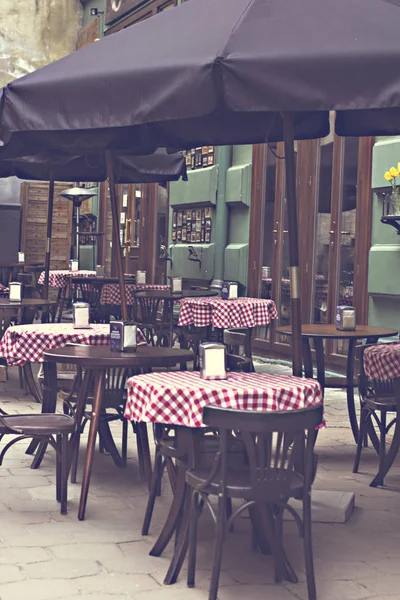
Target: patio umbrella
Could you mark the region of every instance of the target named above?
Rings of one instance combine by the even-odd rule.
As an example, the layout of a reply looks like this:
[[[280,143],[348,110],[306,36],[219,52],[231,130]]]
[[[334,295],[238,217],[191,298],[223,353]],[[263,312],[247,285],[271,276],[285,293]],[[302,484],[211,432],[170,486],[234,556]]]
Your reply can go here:
[[[63,181],[85,182],[90,181],[104,181],[107,177],[107,169],[104,153],[79,155],[67,155],[61,152],[49,151],[37,155],[0,161],[0,178],[14,176],[21,179],[45,181],[49,181],[46,249],[45,262],[44,297],[48,297],[51,245],[52,222],[54,195],[54,181]],[[151,156],[133,156],[121,153],[114,153],[115,177],[115,183],[159,183],[187,178],[185,160],[182,153],[169,154],[164,150],[158,150]],[[119,239],[118,230],[113,232],[115,241]]]
[[[329,130],[329,110],[337,111],[336,130],[339,135],[384,135],[400,133],[400,75],[395,68],[399,58],[398,29],[400,10],[395,0],[268,0],[192,0],[103,39],[69,56],[9,84],[2,96],[2,139],[8,143],[8,155],[21,153],[21,146],[41,148],[54,146],[69,151],[75,147],[117,149],[130,148],[133,153],[148,153],[159,147],[186,148],[210,144],[237,144],[284,140],[285,146],[293,331],[293,372],[301,374],[301,332],[298,264],[297,223],[293,140],[326,136]]]

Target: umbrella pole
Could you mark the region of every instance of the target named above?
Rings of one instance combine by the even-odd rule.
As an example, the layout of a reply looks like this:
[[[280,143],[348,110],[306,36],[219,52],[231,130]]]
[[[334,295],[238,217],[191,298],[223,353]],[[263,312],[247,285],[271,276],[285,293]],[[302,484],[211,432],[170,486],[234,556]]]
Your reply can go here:
[[[54,193],[54,179],[52,173],[50,173],[49,183],[48,198],[47,228],[46,248],[45,261],[45,267],[44,286],[43,293],[44,299],[48,300],[49,280],[50,263],[51,251],[51,245],[52,225],[53,215]]]
[[[124,279],[124,274],[121,247],[119,241],[120,238],[119,233],[119,220],[118,201],[116,191],[112,155],[111,151],[106,151],[106,160],[108,181],[109,183],[111,208],[112,214],[113,238],[118,247],[115,250],[116,264],[120,290],[122,316],[123,320],[128,320],[128,312],[126,294]]]
[[[79,268],[80,252],[79,241],[80,213],[80,206],[78,203],[76,206],[75,214],[76,218],[75,229],[75,257],[78,262],[78,266]]]
[[[292,345],[292,365],[293,375],[298,376],[302,376],[302,348],[301,325],[300,285],[299,264],[298,224],[297,211],[296,184],[295,156],[294,149],[294,138],[293,113],[283,113],[283,124],[285,163],[288,227],[289,249],[291,309]]]

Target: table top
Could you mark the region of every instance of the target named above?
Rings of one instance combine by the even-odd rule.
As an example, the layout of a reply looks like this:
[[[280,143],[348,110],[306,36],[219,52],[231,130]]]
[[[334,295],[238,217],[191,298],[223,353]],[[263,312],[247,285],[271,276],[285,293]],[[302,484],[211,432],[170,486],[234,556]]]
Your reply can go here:
[[[50,270],[49,275],[49,283],[50,287],[66,288],[74,277],[96,277],[96,272],[92,270],[80,270],[76,271],[64,270]],[[39,285],[44,283],[45,272],[43,271],[40,276],[38,281]]]
[[[48,300],[37,298],[31,299],[23,298],[21,302],[14,301],[10,301],[9,298],[0,297],[0,308],[16,308],[27,307],[27,306],[31,307],[50,306],[58,304],[53,300]]]
[[[380,381],[391,380],[396,379],[400,377],[400,342],[394,342],[392,343],[384,343],[375,345],[365,349],[364,352],[364,369],[367,376],[372,379]]]
[[[353,338],[358,339],[373,337],[378,338],[391,337],[397,335],[399,330],[380,327],[361,325],[357,325],[355,331],[343,331],[337,330],[335,324],[302,324],[302,337],[316,337],[336,339],[349,339]],[[280,334],[291,335],[292,331],[290,326],[277,327],[276,332]]]
[[[278,315],[275,304],[272,300],[259,298],[244,297],[228,300],[224,300],[219,297],[207,298],[192,297],[194,298],[183,298],[180,303],[180,308],[178,326],[187,326],[192,324],[197,327],[204,327],[212,325],[214,327],[223,329],[233,327],[251,328],[257,326],[268,325],[272,319],[277,319]]]
[[[43,353],[53,348],[61,347],[69,343],[103,345],[108,345],[110,338],[110,326],[107,324],[92,324],[90,329],[74,329],[72,323],[56,323],[44,324],[34,323],[36,324],[21,325],[8,327],[3,337],[0,342],[0,355],[7,359],[7,363],[11,366],[21,366],[27,362],[35,363],[43,361]],[[145,337],[139,339],[143,341]]]
[[[191,427],[202,427],[202,411],[205,405],[213,404],[225,408],[259,411],[280,411],[301,409],[323,402],[322,390],[319,381],[289,376],[280,376],[252,373],[244,373],[230,372],[226,380],[212,381],[201,379],[198,372],[153,373],[131,377],[128,381],[128,398],[125,411],[125,417],[131,420],[156,422]]]
[[[218,292],[214,290],[182,290],[182,292],[176,293],[172,293],[170,289],[166,289],[164,290],[154,290],[140,291],[136,292],[136,296],[140,297],[157,298],[165,300],[178,300],[184,298],[200,298],[217,296]]]
[[[156,347],[144,345],[140,345],[134,351],[112,352],[109,347],[101,346],[73,346],[54,349],[44,353],[44,360],[51,362],[76,364],[89,368],[128,367],[165,367],[174,366],[178,363],[193,360],[194,356],[193,352],[176,348],[162,347]]]
[[[119,283],[118,278],[110,277],[85,276],[84,276],[78,275],[80,276],[73,276],[74,283],[93,283],[103,285],[118,285]],[[135,284],[135,278],[132,276],[124,276],[124,283],[129,284]]]

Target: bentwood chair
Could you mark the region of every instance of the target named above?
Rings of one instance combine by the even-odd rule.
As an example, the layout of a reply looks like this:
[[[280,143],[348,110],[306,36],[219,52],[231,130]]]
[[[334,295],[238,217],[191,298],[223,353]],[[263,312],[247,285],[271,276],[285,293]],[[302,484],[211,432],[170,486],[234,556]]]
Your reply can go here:
[[[132,310],[132,318],[140,327],[146,338],[148,344],[160,346],[171,346],[172,342],[172,316],[170,312],[173,310],[172,303],[153,296],[147,296],[137,291],[134,295]]]
[[[67,449],[68,435],[73,433],[75,429],[75,419],[66,415],[49,413],[13,415],[7,415],[0,408],[0,438],[10,435],[17,436],[5,445],[0,454],[0,466],[2,465],[4,457],[8,450],[17,442],[24,439],[34,439],[38,441],[44,441],[50,444],[56,452],[56,496],[57,500],[61,505],[61,514],[67,514],[67,496],[68,462]]]
[[[161,424],[154,424],[153,429],[155,448],[155,456],[153,470],[152,481],[144,519],[142,527],[142,535],[148,535],[150,527],[156,499],[157,495],[160,495],[162,478],[165,471],[167,472],[172,491],[174,492],[175,488],[175,462],[182,459],[177,448],[174,427]],[[248,366],[247,360],[243,357],[235,355],[226,355],[226,362],[228,371],[246,371]],[[203,452],[216,451],[215,442],[216,438],[213,432],[212,437],[208,436],[203,445]],[[205,434],[210,432],[204,429]]]
[[[198,521],[204,507],[208,508],[216,525],[215,546],[209,596],[209,600],[217,600],[220,571],[222,559],[223,545],[233,522],[243,511],[249,510],[259,524],[259,532],[264,535],[270,547],[275,566],[275,579],[277,583],[285,579],[297,583],[297,578],[287,558],[283,544],[283,515],[285,510],[291,513],[297,523],[300,535],[303,539],[308,593],[309,600],[316,600],[311,531],[311,489],[314,472],[314,452],[315,428],[322,423],[323,409],[321,404],[307,409],[277,412],[242,411],[225,409],[214,406],[204,407],[203,421],[206,426],[219,431],[219,447],[211,470],[198,467],[196,455],[188,458],[191,465],[186,474],[186,481],[192,491],[189,538],[188,586],[193,587],[195,583],[196,554]],[[233,466],[229,459],[229,440],[234,436],[242,441],[247,459],[246,463]],[[289,499],[296,497],[302,501],[302,518],[288,503]],[[227,508],[232,499],[244,499],[243,503],[231,515]],[[210,501],[211,496],[218,499],[217,509]]]
[[[378,473],[370,483],[371,487],[383,486],[385,477],[389,470],[397,453],[393,451],[399,440],[393,438],[391,444],[391,455],[394,459],[388,462],[389,454],[387,450],[387,437],[390,431],[400,420],[400,399],[396,393],[395,380],[376,381],[371,379],[366,375],[364,367],[364,353],[366,349],[377,344],[366,344],[358,348],[360,361],[359,390],[361,409],[359,435],[356,454],[353,469],[353,474],[358,472],[363,447],[368,434],[377,452],[379,459],[379,466]],[[388,421],[388,413],[392,413],[392,418]],[[374,423],[379,435],[379,439],[375,432]]]

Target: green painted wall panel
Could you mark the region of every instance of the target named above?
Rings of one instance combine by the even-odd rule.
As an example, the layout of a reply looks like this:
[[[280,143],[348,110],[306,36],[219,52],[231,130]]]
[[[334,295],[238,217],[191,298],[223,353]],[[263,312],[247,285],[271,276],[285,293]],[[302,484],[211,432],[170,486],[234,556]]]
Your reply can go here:
[[[371,294],[375,293],[380,294],[388,294],[395,295],[400,294],[400,245],[376,245],[371,248],[369,255],[369,268],[368,291]]]
[[[216,204],[217,198],[217,190],[218,168],[216,164],[212,167],[208,167],[203,169],[191,170],[188,171],[188,182],[181,181],[175,182],[171,182],[170,187],[170,206],[197,204],[202,203],[209,203]]]
[[[237,281],[241,283],[245,286],[247,286],[248,272],[248,243],[234,243],[228,245],[225,250],[225,257],[224,276],[225,280]]]
[[[196,250],[201,256],[201,268],[199,263],[188,260],[189,252],[188,247],[191,244],[177,244],[169,246],[169,253],[173,261],[172,266],[168,265],[168,275],[194,279],[201,279],[210,280],[214,278],[215,243],[208,244],[194,245]]]
[[[226,202],[231,205],[241,204],[246,206],[250,206],[251,188],[251,183],[252,165],[251,164],[236,165],[228,169],[226,176]]]
[[[396,298],[390,297],[370,297],[369,302],[369,324],[372,326],[377,326],[391,328],[400,329],[400,296]],[[389,341],[387,338],[381,341]]]
[[[390,188],[390,183],[384,179],[384,173],[392,166],[396,166],[400,161],[400,137],[395,137],[391,138],[387,138],[376,143],[373,150],[372,181],[372,189],[387,187]]]

